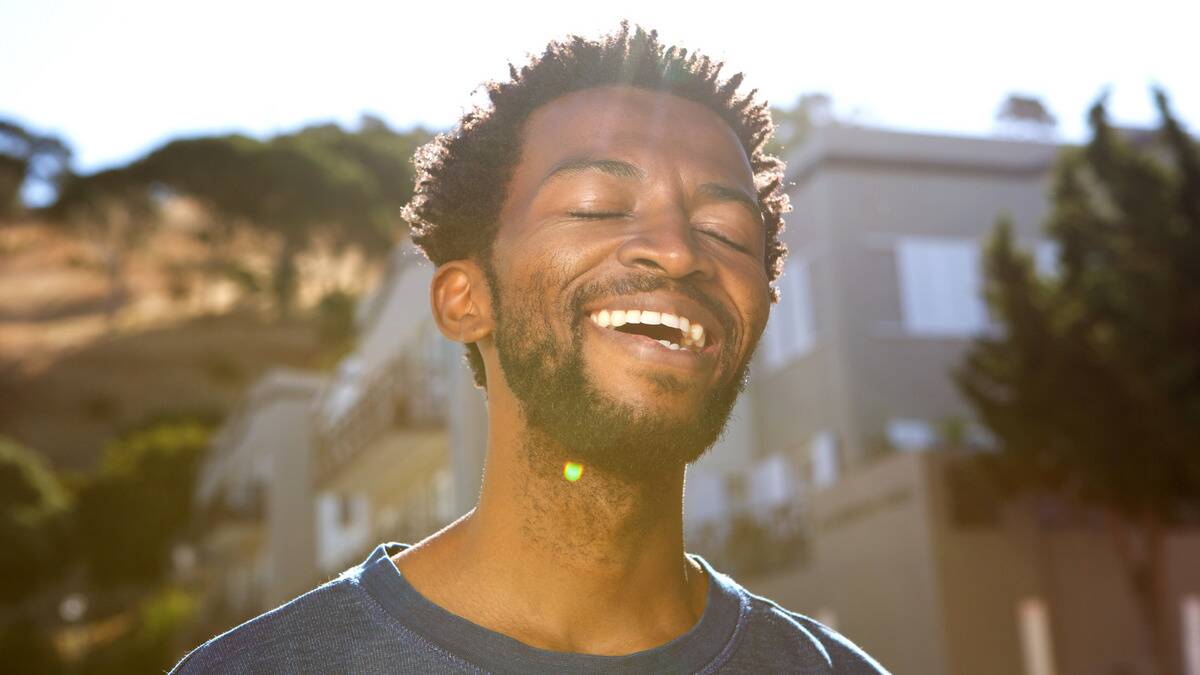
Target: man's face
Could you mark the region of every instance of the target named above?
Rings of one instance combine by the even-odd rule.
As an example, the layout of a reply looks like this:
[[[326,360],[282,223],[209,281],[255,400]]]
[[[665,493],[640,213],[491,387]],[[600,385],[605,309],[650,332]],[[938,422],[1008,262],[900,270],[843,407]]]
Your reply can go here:
[[[680,97],[628,87],[604,87],[568,94],[534,111],[526,125],[521,158],[509,186],[488,271],[494,297],[496,347],[505,379],[519,402],[529,427],[568,448],[569,460],[618,472],[631,478],[646,478],[694,460],[718,438],[745,378],[746,366],[766,322],[769,305],[765,235],[748,160],[733,131],[709,109]]]

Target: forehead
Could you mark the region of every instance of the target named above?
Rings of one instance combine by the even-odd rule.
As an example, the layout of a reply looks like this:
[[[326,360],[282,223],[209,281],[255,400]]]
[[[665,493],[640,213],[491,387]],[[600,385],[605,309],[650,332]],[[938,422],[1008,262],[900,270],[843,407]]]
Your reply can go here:
[[[734,131],[714,112],[703,105],[671,94],[625,86],[609,86],[583,90],[562,96],[536,109],[525,123],[522,154],[518,172],[526,175],[547,169],[566,158],[617,158],[630,160],[648,170],[654,170],[656,162],[685,163],[707,174],[719,174],[752,188],[753,176],[748,159]]]

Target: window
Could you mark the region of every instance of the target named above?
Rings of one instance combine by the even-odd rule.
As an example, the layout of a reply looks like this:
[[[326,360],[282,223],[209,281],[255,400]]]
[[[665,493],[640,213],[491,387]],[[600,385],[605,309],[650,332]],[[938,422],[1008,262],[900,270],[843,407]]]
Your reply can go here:
[[[756,510],[769,512],[776,507],[787,505],[793,498],[795,487],[791,465],[782,454],[772,454],[753,465],[748,476],[749,486],[748,500]]]
[[[832,432],[822,431],[814,436],[810,442],[810,453],[812,465],[812,480],[815,487],[820,488],[829,486],[836,482],[838,477],[838,456],[836,438]]]
[[[896,259],[899,282],[903,329],[907,334],[930,337],[967,337],[983,331],[988,325],[987,309],[981,295],[982,286],[980,246],[976,241],[967,239],[918,237],[904,237],[897,243]]]
[[[932,447],[937,441],[937,434],[930,424],[921,419],[903,418],[897,418],[888,421],[886,433],[889,444],[894,448],[901,451],[911,451],[922,450]]]
[[[774,307],[763,338],[764,360],[769,370],[776,370],[811,351],[815,344],[815,335],[810,277],[810,262],[797,255],[786,262],[783,275],[777,281],[781,294],[780,303]]]

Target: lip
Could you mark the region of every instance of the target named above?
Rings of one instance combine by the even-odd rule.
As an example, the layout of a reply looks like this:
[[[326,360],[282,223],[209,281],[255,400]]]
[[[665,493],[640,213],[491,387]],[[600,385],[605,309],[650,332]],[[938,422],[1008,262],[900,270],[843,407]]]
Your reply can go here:
[[[712,354],[725,337],[720,323],[712,313],[693,300],[682,295],[655,293],[642,295],[620,296],[590,303],[583,309],[583,322],[597,328],[588,318],[592,313],[605,309],[649,311],[685,316],[693,323],[700,323],[704,328],[706,346],[698,355]],[[640,337],[657,345],[657,341],[641,336],[630,337]],[[603,327],[604,331],[625,334]]]
[[[609,328],[603,328],[588,320],[584,320],[586,329],[595,333],[598,339],[604,343],[620,349],[638,360],[651,364],[695,371],[696,370],[710,367],[715,361],[715,345],[707,345],[699,352],[686,349],[671,350],[652,338],[636,334],[625,333]]]

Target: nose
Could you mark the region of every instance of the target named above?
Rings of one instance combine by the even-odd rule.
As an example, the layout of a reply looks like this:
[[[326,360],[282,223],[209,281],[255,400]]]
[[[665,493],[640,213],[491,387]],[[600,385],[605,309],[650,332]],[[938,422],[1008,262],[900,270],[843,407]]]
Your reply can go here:
[[[714,262],[698,240],[695,232],[683,214],[670,217],[653,218],[643,223],[623,241],[617,252],[618,260],[625,266],[642,269],[673,278],[680,279],[694,276],[704,279],[711,279],[715,274]]]

